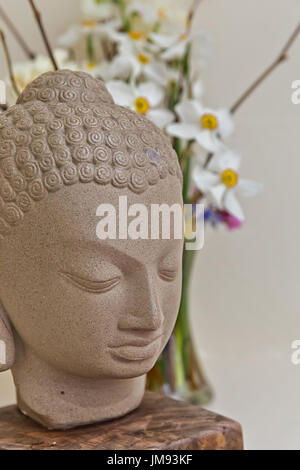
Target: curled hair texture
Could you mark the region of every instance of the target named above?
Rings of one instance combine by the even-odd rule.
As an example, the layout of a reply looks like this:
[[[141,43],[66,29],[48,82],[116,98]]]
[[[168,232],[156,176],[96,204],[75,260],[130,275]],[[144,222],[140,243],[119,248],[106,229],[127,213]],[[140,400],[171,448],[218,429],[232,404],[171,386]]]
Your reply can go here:
[[[93,183],[101,185],[110,184],[117,188],[128,188],[139,195],[166,177],[178,178],[182,184],[182,176],[177,156],[165,134],[146,118],[127,109],[116,105],[103,83],[85,73],[63,70],[43,74],[26,87],[16,104],[0,115],[0,238],[8,235],[14,226],[18,225],[32,206],[64,186]]]

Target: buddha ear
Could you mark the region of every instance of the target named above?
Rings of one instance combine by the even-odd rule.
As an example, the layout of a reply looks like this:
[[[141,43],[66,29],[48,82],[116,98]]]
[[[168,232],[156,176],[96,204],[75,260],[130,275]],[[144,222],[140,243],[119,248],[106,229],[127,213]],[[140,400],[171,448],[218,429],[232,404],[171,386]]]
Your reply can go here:
[[[15,348],[13,335],[8,316],[0,300],[0,372],[6,371],[12,367],[15,359]]]

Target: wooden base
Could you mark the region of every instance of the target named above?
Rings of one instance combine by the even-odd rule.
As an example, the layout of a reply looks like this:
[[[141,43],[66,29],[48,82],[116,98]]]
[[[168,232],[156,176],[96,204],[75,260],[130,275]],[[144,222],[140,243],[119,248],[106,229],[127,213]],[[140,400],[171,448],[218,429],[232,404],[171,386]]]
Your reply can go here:
[[[0,450],[48,450],[52,449],[63,450],[79,449],[84,450],[222,450],[243,450],[242,430],[238,423],[229,419],[189,404],[173,400],[155,393],[147,392],[141,405],[138,409],[122,418],[107,422],[65,431],[47,431],[30,419],[22,415],[15,406],[0,409]]]

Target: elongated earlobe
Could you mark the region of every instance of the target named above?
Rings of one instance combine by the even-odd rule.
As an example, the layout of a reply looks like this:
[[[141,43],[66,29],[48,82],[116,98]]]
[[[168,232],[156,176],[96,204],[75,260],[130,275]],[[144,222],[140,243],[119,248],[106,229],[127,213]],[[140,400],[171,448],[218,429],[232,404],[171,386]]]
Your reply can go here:
[[[9,322],[7,314],[1,302],[0,303],[0,372],[6,371],[11,368],[14,362],[15,354],[15,349],[13,335]]]

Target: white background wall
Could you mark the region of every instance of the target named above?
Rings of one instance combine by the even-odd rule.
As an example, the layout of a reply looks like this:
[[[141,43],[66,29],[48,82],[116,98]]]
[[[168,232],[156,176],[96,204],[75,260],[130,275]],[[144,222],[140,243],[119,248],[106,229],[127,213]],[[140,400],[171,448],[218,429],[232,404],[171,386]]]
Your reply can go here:
[[[236,116],[237,129],[232,143],[244,156],[243,172],[246,176],[264,182],[264,191],[259,197],[245,202],[247,221],[241,232],[223,234],[207,231],[205,249],[199,254],[192,286],[192,302],[193,320],[200,351],[204,358],[208,373],[216,392],[216,399],[211,408],[238,419],[244,427],[246,446],[252,448],[300,448],[300,412],[298,399],[300,390],[300,368],[291,364],[291,341],[300,337],[299,273],[300,259],[298,243],[300,236],[299,210],[300,190],[300,107],[291,103],[291,81],[300,78],[300,39],[291,51],[289,61],[278,69],[240,110]],[[300,19],[300,2],[296,0],[205,0],[199,13],[199,24],[210,33],[212,41],[212,54],[207,78],[209,103],[213,105],[229,105],[276,56]]]
[[[300,40],[292,49],[289,61],[281,66],[241,109],[236,116],[237,130],[231,143],[244,155],[243,175],[264,182],[264,192],[255,199],[245,201],[247,220],[243,229],[234,233],[207,231],[205,249],[198,254],[191,291],[192,320],[199,351],[215,391],[216,397],[210,408],[240,421],[244,427],[246,448],[277,449],[300,448],[300,413],[298,399],[300,388],[300,367],[291,364],[291,341],[300,338],[299,277],[300,258],[298,244],[300,237],[299,207],[300,157],[300,107],[291,103],[291,81],[300,78]],[[211,55],[205,76],[207,104],[214,106],[229,106],[277,54],[300,18],[300,0],[204,0],[198,14],[198,25],[209,33],[211,44]],[[43,12],[48,30],[52,39],[70,23],[79,17],[78,0],[38,0],[37,4]],[[25,0],[1,1],[35,49],[43,50],[36,27],[33,23],[30,10]],[[12,382],[7,373],[0,376],[0,406],[14,401]],[[15,59],[20,59],[23,55],[12,39],[10,43]],[[1,52],[0,77],[5,69]]]

